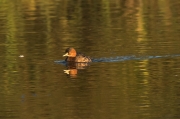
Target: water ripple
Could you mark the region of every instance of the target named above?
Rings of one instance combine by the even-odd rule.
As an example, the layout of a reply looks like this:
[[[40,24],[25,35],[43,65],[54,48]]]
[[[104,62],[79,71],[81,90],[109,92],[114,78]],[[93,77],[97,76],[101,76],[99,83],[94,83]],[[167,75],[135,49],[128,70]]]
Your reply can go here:
[[[95,58],[91,60],[94,62],[117,62],[131,60],[140,60],[153,59],[160,58],[175,57],[179,57],[180,55],[180,54],[170,54],[172,55],[168,55],[156,56],[134,56],[136,55],[128,56],[121,56],[113,57],[105,58],[107,57],[99,58]],[[53,62],[61,64],[65,65],[67,63],[63,60],[58,60],[60,61],[55,61]]]
[[[155,56],[141,56],[139,57],[138,55],[138,57],[134,55],[130,56],[120,56],[107,58],[105,57],[106,58],[101,58],[93,59],[93,62],[117,62],[131,60],[143,60],[150,59],[163,58],[172,57],[176,57],[180,56],[180,54],[172,54],[174,55],[169,55]]]

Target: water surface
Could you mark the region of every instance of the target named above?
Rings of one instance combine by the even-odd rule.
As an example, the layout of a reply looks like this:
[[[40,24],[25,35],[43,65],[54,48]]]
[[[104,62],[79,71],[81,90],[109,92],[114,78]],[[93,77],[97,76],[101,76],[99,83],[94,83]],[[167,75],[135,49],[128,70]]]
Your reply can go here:
[[[105,1],[81,0],[77,1],[65,0],[48,0],[44,1],[40,0],[26,0],[20,1],[16,0],[9,2],[9,0],[1,0],[0,5],[0,70],[0,118],[7,119],[55,119],[59,118],[64,119],[114,119],[118,118],[127,119],[170,119],[179,119],[180,103],[180,95],[179,91],[180,87],[180,41],[179,8],[180,2],[176,0],[155,1],[149,0],[145,1],[141,0],[113,0]],[[79,52],[81,52],[93,58],[93,62],[86,66],[78,65],[68,66],[64,61],[63,55],[66,48],[73,47]],[[69,70],[72,71],[68,74],[63,70]]]

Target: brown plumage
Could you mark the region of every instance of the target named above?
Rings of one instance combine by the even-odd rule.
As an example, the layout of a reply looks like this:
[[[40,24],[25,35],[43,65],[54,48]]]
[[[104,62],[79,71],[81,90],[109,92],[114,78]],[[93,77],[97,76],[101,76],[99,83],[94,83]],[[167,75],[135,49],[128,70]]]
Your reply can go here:
[[[66,61],[71,62],[92,62],[92,59],[91,61],[90,57],[85,56],[82,54],[78,54],[74,48],[67,48],[65,51],[65,55],[64,53],[63,57],[66,56],[68,57],[64,60]]]

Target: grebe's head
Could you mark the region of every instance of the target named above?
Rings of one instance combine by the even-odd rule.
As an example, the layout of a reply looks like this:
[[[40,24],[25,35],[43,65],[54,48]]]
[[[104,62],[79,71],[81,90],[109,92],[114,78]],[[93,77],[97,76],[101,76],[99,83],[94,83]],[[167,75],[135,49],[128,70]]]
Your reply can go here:
[[[65,51],[65,55],[64,53],[63,57],[67,56],[68,57],[76,57],[77,54],[75,49],[73,48],[67,48]]]

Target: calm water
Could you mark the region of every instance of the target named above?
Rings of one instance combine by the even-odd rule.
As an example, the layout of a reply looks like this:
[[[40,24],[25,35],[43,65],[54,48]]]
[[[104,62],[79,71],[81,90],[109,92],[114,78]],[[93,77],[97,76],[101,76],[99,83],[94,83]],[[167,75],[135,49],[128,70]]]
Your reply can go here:
[[[0,118],[3,119],[96,119],[179,119],[180,105],[180,23],[180,1],[176,0],[106,0],[45,0],[15,0],[11,1],[7,0],[0,0],[0,64]],[[78,51],[94,58],[94,62],[87,66],[83,64],[76,64],[72,67],[64,63],[62,55],[67,47],[74,47]]]

